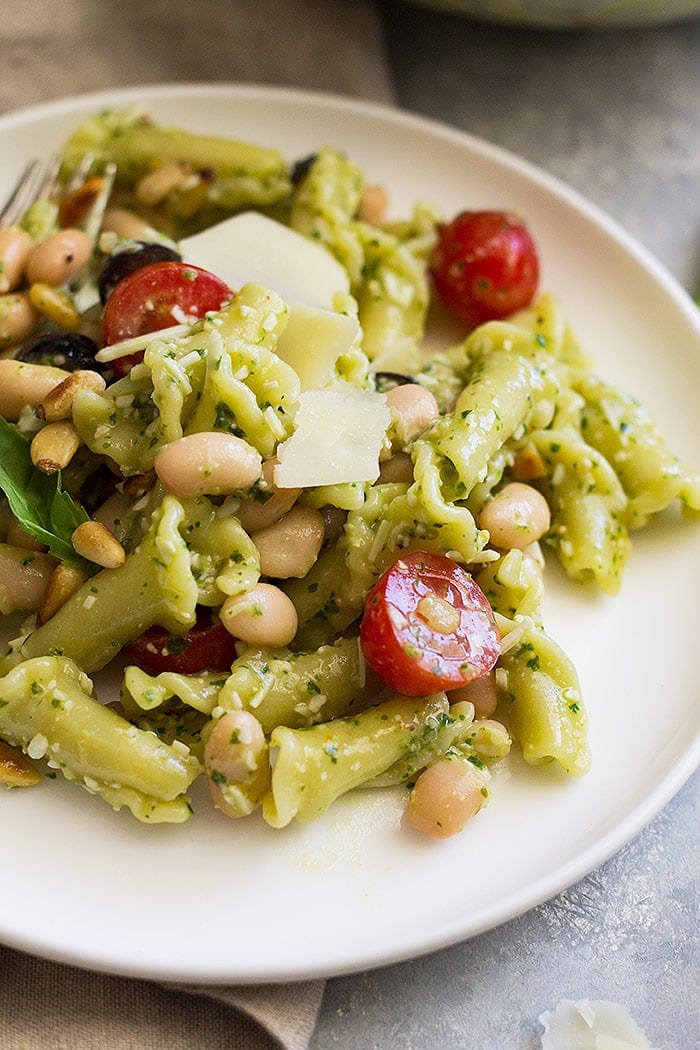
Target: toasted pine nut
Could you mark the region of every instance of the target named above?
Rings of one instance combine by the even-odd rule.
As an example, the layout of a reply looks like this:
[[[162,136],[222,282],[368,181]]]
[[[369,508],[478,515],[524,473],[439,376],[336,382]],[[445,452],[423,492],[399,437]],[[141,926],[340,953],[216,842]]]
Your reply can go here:
[[[368,185],[363,188],[358,210],[358,218],[362,221],[380,227],[383,223],[388,204],[388,194],[384,187],[379,185]]]
[[[513,480],[525,482],[544,477],[547,471],[543,460],[539,452],[533,443],[529,442],[517,452],[510,470],[510,474]]]
[[[221,622],[233,636],[249,644],[264,647],[281,647],[287,645],[295,636],[298,625],[296,609],[287,595],[277,587],[270,584],[260,583],[244,596],[229,596],[220,608]]]
[[[20,749],[12,746],[0,740],[0,783],[4,784],[9,787],[24,787],[36,785],[41,781],[41,775],[31,763],[22,753]]]
[[[19,226],[11,226],[0,230],[0,293],[7,293],[18,287],[22,280],[27,259],[33,247],[32,239],[28,233]]]
[[[106,382],[100,374],[91,370],[77,370],[61,382],[49,392],[38,407],[37,414],[48,422],[71,418],[73,402],[78,393],[84,390],[89,390],[100,394],[106,387]]]
[[[316,510],[296,505],[280,520],[254,534],[253,541],[259,553],[261,575],[277,579],[300,578],[305,576],[318,557],[325,536],[323,516]]]
[[[284,516],[293,506],[302,490],[298,488],[282,489],[275,488],[273,477],[277,460],[273,458],[265,461],[262,466],[262,480],[265,484],[264,488],[255,491],[253,498],[246,498],[242,500],[237,512],[237,517],[248,533],[253,533],[274,523]]]
[[[71,296],[64,290],[45,283],[33,283],[29,289],[29,298],[33,306],[46,318],[65,330],[73,332],[77,331],[81,325],[81,317]]]
[[[6,615],[15,611],[36,611],[39,607],[50,576],[56,564],[55,559],[47,554],[34,552],[4,543],[0,543],[0,613]]]
[[[71,421],[61,420],[48,424],[36,433],[30,445],[30,453],[32,461],[38,469],[47,474],[53,474],[67,467],[80,445],[80,438]]]
[[[9,421],[16,423],[24,406],[36,408],[45,398],[52,389],[71,374],[67,371],[51,366],[31,364],[11,359],[0,359],[0,414]]]
[[[75,568],[64,563],[60,563],[54,570],[50,577],[38,611],[37,621],[40,626],[50,619],[77,591],[87,579],[87,575]]]
[[[225,714],[216,722],[206,742],[204,750],[204,764],[209,786],[215,807],[228,816],[236,818],[248,815],[258,806],[270,787],[271,770],[269,760],[269,750],[261,725],[249,711],[237,710]]]
[[[103,232],[111,232],[117,235],[121,240],[139,240],[152,241],[156,232],[151,226],[136,214],[126,209],[118,208],[110,208],[105,211],[101,228]]]
[[[79,525],[72,534],[72,544],[76,552],[83,557],[105,568],[116,568],[124,563],[126,555],[123,547],[107,527],[98,521],[90,520]]]
[[[180,498],[193,498],[203,495],[215,495],[230,494],[242,489],[247,489],[261,477],[262,463],[261,457],[255,448],[242,439],[223,432],[213,431],[196,433],[173,441],[156,456],[154,465],[156,474],[169,492]]]
[[[410,456],[406,453],[401,451],[397,451],[387,459],[380,464],[380,473],[376,484],[397,483],[403,482],[410,483],[413,481],[413,463]]]
[[[430,391],[416,383],[408,383],[393,388],[386,395],[392,418],[392,430],[398,446],[404,446],[430,426],[439,416],[439,407],[434,396]]]
[[[141,204],[148,206],[159,205],[190,178],[190,172],[181,164],[177,162],[168,162],[150,172],[141,178],[135,189],[136,200]]]
[[[477,518],[478,527],[489,532],[492,545],[504,549],[523,549],[541,538],[550,526],[550,512],[547,502],[540,492],[531,486],[518,482],[514,482],[506,485],[483,507]]]
[[[478,812],[486,802],[488,795],[485,776],[465,757],[455,755],[438,759],[419,776],[409,798],[408,820],[415,829],[437,838],[448,837],[462,830],[467,821]]]
[[[41,315],[33,306],[27,292],[12,292],[0,296],[0,349],[20,344],[37,328],[41,321]]]
[[[78,228],[62,229],[51,235],[33,249],[28,258],[25,269],[28,284],[43,283],[56,287],[69,283],[85,269],[91,257],[93,245],[88,235]]]

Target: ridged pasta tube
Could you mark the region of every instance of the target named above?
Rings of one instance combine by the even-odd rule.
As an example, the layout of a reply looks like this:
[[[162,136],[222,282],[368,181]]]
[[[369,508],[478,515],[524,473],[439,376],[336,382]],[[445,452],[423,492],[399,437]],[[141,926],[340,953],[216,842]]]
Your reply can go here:
[[[278,442],[288,436],[301,385],[295,371],[273,352],[278,338],[286,323],[287,309],[277,294],[252,282],[244,286],[228,307],[197,323],[189,334],[166,340],[155,334],[145,351],[143,364],[102,393],[82,391],[73,402],[73,422],[83,442],[97,455],[108,455],[126,475],[142,473],[152,468],[157,451],[183,435],[208,430],[225,431],[244,438],[264,455],[270,455]]]
[[[523,630],[519,643],[501,656],[498,667],[506,672],[506,712],[510,729],[521,747],[525,761],[532,765],[541,765],[555,760],[571,776],[585,775],[590,766],[590,753],[587,740],[587,720],[576,670],[564,652],[545,632],[534,627]]]
[[[623,572],[631,547],[626,521],[627,517],[627,498],[614,470],[605,458],[583,440],[578,432],[572,429],[532,431],[531,438],[547,467],[548,477],[540,482],[552,514],[551,528],[542,541],[555,548],[565,570],[571,578],[583,582],[593,580],[607,594],[617,594],[621,585]]]
[[[415,442],[414,447],[427,441],[454,465],[458,480],[454,496],[459,499],[465,499],[475,486],[486,477],[491,460],[505,442],[524,424],[543,388],[539,372],[535,365],[520,355],[501,350],[494,350],[479,359],[469,382],[458,399],[453,412],[439,420],[425,437]]]
[[[67,177],[74,172],[86,155],[93,157],[95,166],[101,167],[112,161],[117,167],[117,180],[120,186],[133,187],[142,176],[167,163],[179,163],[213,173],[206,192],[205,203],[227,210],[269,206],[285,198],[290,190],[287,164],[280,151],[232,139],[204,135],[156,124],[135,110],[105,110],[84,121],[73,133],[64,147],[62,175]]]
[[[46,656],[25,661],[0,680],[0,737],[23,750],[35,759],[46,758],[50,767],[59,770],[67,779],[80,782],[89,792],[102,796],[115,810],[125,806],[140,820],[148,822],[181,822],[190,816],[191,810],[185,793],[202,768],[184,745],[167,745],[153,733],[138,729],[92,696],[92,684],[76,664],[64,658]]]
[[[308,726],[362,710],[381,689],[383,685],[364,664],[357,638],[345,638],[311,652],[276,654],[258,650],[245,651],[232,665],[231,672],[219,694],[216,704],[226,710],[244,709],[254,714],[268,735],[279,725],[295,728]]]
[[[88,673],[101,669],[115,656],[122,646],[156,623],[175,633],[185,631],[194,624],[198,590],[190,562],[190,553],[179,530],[185,520],[184,510],[177,500],[166,495],[144,540],[119,568],[103,570],[89,580],[42,626],[27,637],[20,651],[25,659],[50,653],[68,656]]]
[[[199,387],[195,410],[186,421],[184,429],[187,434],[209,430],[223,430],[245,439],[263,455],[271,455],[278,442],[289,436],[292,418],[300,392],[300,383],[295,371],[273,352],[287,321],[287,308],[276,293],[258,284],[250,283],[243,286],[232,302],[208,321],[216,335],[207,347],[204,376]]]
[[[409,746],[407,754],[381,774],[364,786],[370,787],[382,787],[411,784],[422,770],[441,757],[453,746],[465,743],[469,735],[474,719],[474,706],[468,702],[461,702],[453,705],[447,711],[440,714],[435,724],[426,729],[420,740],[411,743],[416,746]]]
[[[693,474],[687,466],[671,452],[662,434],[645,409],[633,397],[589,374],[574,376],[573,386],[585,399],[581,422],[586,441],[608,460],[620,480],[629,500],[626,517],[630,528],[642,527],[651,515],[664,509],[678,498],[692,510],[700,510],[700,476]]]
[[[276,728],[271,737],[271,747],[279,749],[272,776],[272,789],[263,802],[263,816],[272,827],[284,827],[294,819],[304,822],[320,816],[338,797],[379,775],[403,757],[408,750],[419,750],[425,740],[431,738],[442,717],[448,713],[449,705],[444,693],[417,699],[398,696],[355,716],[336,720],[304,729]]]
[[[290,225],[297,231],[325,245],[347,270],[351,280],[351,292],[357,301],[363,333],[363,349],[370,359],[382,357],[381,369],[392,368],[391,361],[406,361],[417,348],[423,334],[429,295],[425,254],[422,243],[429,230],[417,241],[415,225],[408,224],[402,231],[397,225],[395,233],[355,219],[364,183],[362,173],[351,161],[336,150],[325,148],[319,152],[297,191],[290,214]],[[426,223],[425,216],[417,221]]]

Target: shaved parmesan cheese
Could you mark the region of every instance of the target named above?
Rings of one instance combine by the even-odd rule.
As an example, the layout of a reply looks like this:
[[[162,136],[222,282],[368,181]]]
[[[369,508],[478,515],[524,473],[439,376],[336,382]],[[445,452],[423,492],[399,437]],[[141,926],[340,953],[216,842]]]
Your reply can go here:
[[[184,261],[212,271],[237,292],[244,283],[257,282],[276,291],[285,302],[305,304],[331,310],[335,294],[349,292],[349,279],[345,270],[325,248],[272,219],[255,212],[244,212],[181,241],[179,247]]]
[[[359,321],[354,317],[298,304],[290,308],[287,326],[279,339],[276,349],[277,354],[297,372],[303,390],[325,386],[334,374],[334,367],[338,357],[347,352],[356,341],[360,333]]]
[[[542,1014],[539,1019],[545,1030],[541,1042],[542,1050],[653,1050],[645,1035],[632,1019],[626,1006],[617,1002],[581,1000],[577,1002],[562,1000],[553,1011]]]
[[[295,421],[295,431],[289,439],[278,447],[274,481],[279,488],[311,487],[349,482],[374,482],[379,474],[379,453],[391,418],[385,395],[356,389],[348,383],[338,388],[307,391],[301,394]]]

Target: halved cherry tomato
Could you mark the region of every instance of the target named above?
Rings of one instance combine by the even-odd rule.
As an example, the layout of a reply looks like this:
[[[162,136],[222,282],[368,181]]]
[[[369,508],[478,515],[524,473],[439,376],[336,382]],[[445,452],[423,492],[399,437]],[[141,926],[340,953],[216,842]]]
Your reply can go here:
[[[208,312],[218,310],[233,297],[233,292],[224,281],[208,271],[186,263],[168,261],[153,263],[139,269],[120,280],[107,300],[102,317],[102,340],[105,347],[124,340],[172,326],[178,323],[178,316],[185,315],[190,318],[201,318]],[[124,375],[143,357],[142,353],[119,358],[112,362],[112,368],[118,376]]]
[[[149,674],[156,675],[166,671],[184,674],[197,674],[205,671],[228,672],[236,656],[236,641],[221,623],[212,623],[210,614],[203,611],[192,629],[181,635],[175,635],[158,626],[152,627],[122,649],[122,654],[129,662],[138,666]]]
[[[464,569],[443,555],[416,551],[402,557],[384,573],[366,599],[360,634],[361,646],[367,663],[385,683],[402,694],[412,696],[453,689],[468,684],[489,672],[500,656],[500,636],[490,604],[477,584]]]
[[[528,305],[534,297],[539,282],[539,259],[535,244],[527,228],[516,216],[501,210],[464,211],[439,231],[430,266],[434,287],[447,309],[470,329],[489,320],[502,318]]]

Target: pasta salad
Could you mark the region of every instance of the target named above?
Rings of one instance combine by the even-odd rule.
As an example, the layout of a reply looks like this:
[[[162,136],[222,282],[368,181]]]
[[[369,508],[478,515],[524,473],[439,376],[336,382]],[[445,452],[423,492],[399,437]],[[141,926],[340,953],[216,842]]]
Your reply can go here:
[[[614,595],[621,583],[632,532],[677,499],[691,512],[700,511],[700,479],[673,455],[642,406],[597,376],[553,295],[539,292],[537,250],[523,221],[502,211],[467,212],[450,219],[422,203],[403,221],[386,221],[384,189],[368,185],[353,160],[330,146],[294,165],[274,150],[158,126],[139,113],[109,111],[79,126],[64,148],[60,192],[33,205],[12,231],[1,231],[0,487],[4,493],[0,601],[12,641],[0,665],[0,778],[9,785],[31,785],[57,772],[145,822],[181,822],[191,817],[190,787],[204,775],[217,810],[236,819],[258,811],[272,828],[316,818],[343,793],[362,787],[403,787],[411,826],[439,838],[456,833],[488,800],[490,771],[516,745],[526,762],[582,776],[590,765],[584,702],[575,668],[542,624],[545,548],[558,558],[569,577]],[[463,339],[438,351],[425,348],[435,308],[449,309],[464,327]],[[123,668],[120,698],[97,700],[91,676],[110,664]],[[86,154],[96,175],[79,174]]]

